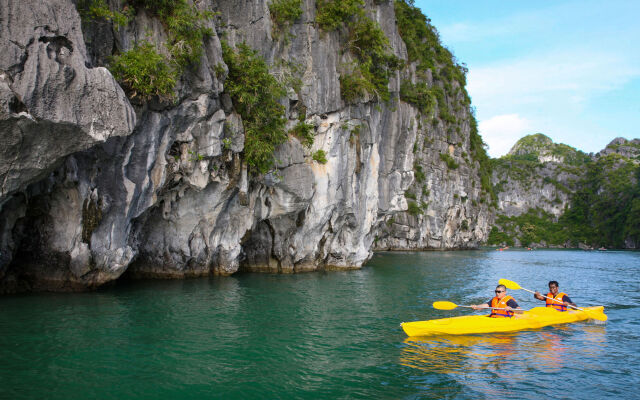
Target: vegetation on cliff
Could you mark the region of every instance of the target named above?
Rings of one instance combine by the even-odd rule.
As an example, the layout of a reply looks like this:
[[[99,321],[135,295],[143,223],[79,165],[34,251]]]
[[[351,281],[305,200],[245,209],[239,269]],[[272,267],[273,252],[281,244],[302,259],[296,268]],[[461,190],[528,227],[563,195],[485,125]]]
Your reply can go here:
[[[415,84],[408,80],[402,80],[400,91],[400,99],[415,106],[424,114],[429,114],[437,107],[438,118],[449,125],[449,129],[460,133],[463,120],[458,121],[452,111],[459,111],[466,106],[469,126],[469,143],[472,159],[479,164],[478,172],[480,179],[480,185],[484,193],[492,200],[496,198],[491,181],[491,164],[485,148],[485,144],[480,136],[469,96],[465,88],[467,68],[464,64],[459,64],[454,56],[441,42],[437,30],[419,8],[415,7],[413,0],[395,0],[394,4],[398,29],[407,49],[409,62],[415,62],[417,71],[416,76],[418,80]],[[440,156],[451,170],[459,166],[452,157],[447,154]],[[427,70],[433,75],[433,85],[427,83]]]
[[[420,9],[414,6],[412,0],[394,0],[398,30],[407,48],[409,62],[417,62],[418,69],[422,71],[429,69],[433,72],[437,72],[444,78],[452,79],[458,82],[460,88],[464,88],[466,84],[466,78],[467,68],[463,65],[458,64],[452,53],[442,45],[437,30],[431,23],[430,19],[425,16]],[[465,104],[470,104],[469,98],[465,91]]]
[[[539,181],[543,184],[553,184],[557,190],[570,196],[569,204],[559,219],[539,208],[531,209],[519,216],[509,217],[498,215],[487,244],[513,244],[516,238],[523,246],[544,242],[549,245],[576,246],[581,243],[597,247],[603,246],[618,248],[640,245],[640,164],[633,150],[635,142],[617,143],[614,150],[630,156],[625,156],[617,153],[599,154],[592,158],[584,153],[564,144],[555,144],[545,135],[538,134],[525,137],[518,141],[508,155],[492,161],[495,167],[507,179],[495,186],[498,191],[502,190],[502,183],[511,180],[518,180],[526,190],[531,189],[531,182]],[[550,164],[557,173],[570,172],[579,177],[570,187],[552,177],[540,178],[538,171]]]
[[[536,161],[540,162],[549,161],[554,161],[563,163],[572,166],[581,166],[590,161],[590,157],[583,152],[565,144],[559,143],[555,143],[547,136],[541,133],[529,135],[519,139],[507,155],[501,158],[501,160],[515,160]]]
[[[562,217],[560,222],[568,226],[571,231],[571,238],[573,242],[581,242],[609,247],[625,247],[625,241],[629,240],[640,245],[640,167],[638,163],[616,154],[608,154],[587,165],[586,174],[579,184],[579,189],[572,198],[571,206]]]
[[[269,5],[269,9],[272,19],[279,30],[287,27],[290,25],[302,15],[302,0],[273,0]]]
[[[392,54],[388,39],[376,21],[368,17],[365,12],[363,0],[318,0],[317,5],[316,22],[320,28],[327,32],[346,28],[346,47],[355,58],[355,61],[342,66],[343,71],[340,77],[341,94],[345,103],[352,104],[366,97],[367,95],[377,100],[388,101],[390,97],[388,86],[391,72],[399,68],[403,61]]]
[[[515,244],[516,237],[523,246],[527,246],[537,243],[539,244],[543,242],[549,245],[564,245],[570,238],[570,233],[568,227],[564,224],[555,223],[552,215],[540,208],[530,209],[525,213],[518,216],[509,217],[502,215],[498,215],[495,222],[497,226],[492,227],[488,240],[488,245],[496,245],[505,244],[511,246]]]
[[[545,166],[550,167],[554,173],[567,173],[573,175],[582,175],[584,168],[591,160],[589,155],[568,145],[555,143],[545,135],[538,133],[533,135],[528,135],[518,140],[507,155],[491,160],[492,168],[503,179],[495,185],[494,190],[499,193],[504,190],[504,185],[509,181],[517,181],[522,187],[529,189],[537,182],[541,180],[543,184],[552,183],[558,190],[567,193],[571,191],[568,186],[547,175],[543,179],[540,174]]]
[[[163,48],[148,41],[136,42],[133,48],[113,56],[108,67],[116,79],[123,87],[130,98],[145,101],[155,96],[165,99],[171,99],[175,96],[174,87],[185,69],[199,61],[202,55],[203,39],[213,34],[212,30],[204,24],[214,16],[214,12],[200,10],[187,0],[127,0],[121,3],[121,10],[111,10],[106,0],[80,0],[77,5],[78,10],[84,21],[97,20],[111,21],[116,27],[127,25],[140,9],[161,20],[167,34],[167,40]]]
[[[259,55],[245,44],[238,45],[237,52],[226,43],[222,41],[223,58],[229,69],[229,73],[225,82],[225,91],[231,96],[235,108],[242,117],[245,130],[245,143],[244,147],[245,161],[255,172],[264,173],[270,170],[275,162],[273,154],[276,146],[287,141],[285,109],[278,100],[286,95],[285,87],[271,75],[267,64]],[[307,127],[300,127],[300,134],[306,137]]]

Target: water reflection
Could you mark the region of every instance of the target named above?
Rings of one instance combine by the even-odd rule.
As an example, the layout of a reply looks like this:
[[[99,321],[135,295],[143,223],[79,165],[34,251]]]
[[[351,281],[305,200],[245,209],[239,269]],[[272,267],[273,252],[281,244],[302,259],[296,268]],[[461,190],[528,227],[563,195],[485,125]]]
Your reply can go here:
[[[578,365],[584,369],[590,369],[598,368],[599,361],[606,352],[606,337],[605,326],[583,323],[576,326],[562,325],[546,328],[541,330],[479,336],[479,335],[442,336],[417,338],[406,338],[398,363],[413,370],[419,375],[445,375],[457,382],[469,384],[489,398],[508,396],[513,385],[525,384],[527,380],[532,374],[543,380],[555,380],[559,374]],[[588,368],[583,364],[592,364]]]
[[[514,345],[515,336],[511,335],[497,335],[487,336],[462,335],[458,336],[446,336],[423,338],[408,338],[403,342],[407,345],[403,350],[400,361],[401,365],[421,370],[430,373],[464,373],[473,370],[487,369],[489,365],[509,358],[516,351]]]
[[[570,367],[577,361],[584,357],[595,358],[602,356],[606,346],[605,326],[586,324],[580,324],[579,329],[561,325],[537,331],[480,336],[476,335],[444,336],[417,338],[406,338],[400,358],[400,364],[415,369],[428,373],[457,374],[472,374],[479,371],[485,372],[489,371],[501,377],[507,370],[509,379],[516,379],[534,370],[549,373]]]

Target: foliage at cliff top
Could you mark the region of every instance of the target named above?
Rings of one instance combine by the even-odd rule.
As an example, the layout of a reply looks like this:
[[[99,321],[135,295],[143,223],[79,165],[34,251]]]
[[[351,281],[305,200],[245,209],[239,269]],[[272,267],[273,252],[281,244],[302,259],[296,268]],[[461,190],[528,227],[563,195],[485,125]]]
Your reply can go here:
[[[627,140],[623,138],[615,138],[612,142],[608,144],[604,150],[600,152],[597,156],[606,155],[606,154],[615,153],[625,156],[638,162],[640,162],[640,139]]]
[[[461,89],[466,86],[466,78],[467,68],[457,63],[452,53],[442,45],[439,35],[436,29],[431,23],[430,19],[424,15],[420,9],[414,6],[412,0],[394,0],[398,29],[407,49],[409,61],[418,61],[418,69],[430,69],[436,73],[436,67],[442,68],[442,74],[457,81]],[[471,104],[468,96],[464,90],[466,103]]]
[[[583,152],[564,144],[555,144],[547,135],[539,134],[529,135],[522,138],[515,144],[507,155],[496,159],[491,159],[492,169],[497,172],[500,179],[508,178],[517,181],[528,191],[533,184],[540,181],[542,170],[556,174],[563,173],[579,176],[583,173],[585,166],[592,162],[592,158]],[[565,185],[547,176],[542,180],[543,184],[551,183],[560,191],[567,192],[571,191]],[[503,185],[499,183],[494,189],[499,192],[503,190]]]
[[[349,104],[357,102],[368,94],[379,100],[388,101],[390,97],[388,86],[391,71],[398,69],[402,61],[391,53],[388,39],[378,24],[366,15],[363,0],[320,0],[317,4],[316,22],[320,28],[326,31],[331,31],[347,27],[347,48],[356,57],[357,62],[343,66],[343,72],[340,77],[341,93],[344,100]]]
[[[278,100],[286,95],[285,87],[269,73],[268,65],[259,55],[245,44],[239,44],[237,52],[223,41],[222,46],[224,60],[230,70],[225,83],[225,90],[232,98],[234,106],[242,118],[245,130],[245,144],[244,153],[246,162],[253,172],[266,173],[273,167],[275,162],[273,154],[276,146],[287,140],[285,110]]]
[[[131,49],[113,57],[109,66],[115,77],[124,87],[130,97],[146,100],[155,95],[167,99],[174,97],[173,90],[176,82],[187,67],[199,61],[202,55],[203,38],[213,34],[212,29],[205,27],[205,21],[213,17],[213,12],[199,10],[187,0],[127,0],[122,3],[122,10],[111,10],[106,0],[80,0],[77,5],[80,14],[84,20],[101,19],[111,21],[117,26],[127,25],[138,10],[144,10],[161,21],[167,33],[168,39],[164,51],[155,47],[148,42],[138,43]]]
[[[540,133],[528,135],[518,140],[506,156],[502,157],[504,159],[527,160],[543,162],[548,160],[552,160],[574,166],[580,166],[590,161],[590,157],[583,152],[565,144],[555,143],[547,136]]]
[[[438,108],[438,115],[441,120],[453,124],[459,123],[451,112],[450,114],[447,97],[456,99],[456,93],[451,82],[457,82],[464,106],[469,107],[471,102],[465,87],[467,70],[466,66],[458,64],[452,53],[442,45],[439,35],[429,18],[425,16],[419,8],[415,7],[413,0],[395,0],[394,3],[398,29],[407,49],[409,62],[417,62],[418,71],[431,70],[435,78],[441,82],[442,86],[434,84],[431,88],[424,82],[413,83],[406,81],[402,81],[400,93],[401,99],[417,107],[423,112],[432,110],[437,102]],[[491,165],[489,156],[486,152],[485,145],[479,133],[474,113],[470,108],[468,113],[470,128],[469,140],[472,159],[478,162],[481,188],[495,201],[496,197],[491,182]]]

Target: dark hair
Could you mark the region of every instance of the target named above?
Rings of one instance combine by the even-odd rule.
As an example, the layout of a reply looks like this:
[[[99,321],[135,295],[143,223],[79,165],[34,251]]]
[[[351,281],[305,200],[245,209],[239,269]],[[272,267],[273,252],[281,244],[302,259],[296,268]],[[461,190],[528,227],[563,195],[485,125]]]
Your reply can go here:
[[[507,290],[506,286],[501,284],[497,285],[496,289],[501,288],[505,291]]]
[[[554,281],[549,281],[548,285],[551,286],[551,285],[555,285],[556,287],[560,287],[559,286],[558,282],[553,280]]]

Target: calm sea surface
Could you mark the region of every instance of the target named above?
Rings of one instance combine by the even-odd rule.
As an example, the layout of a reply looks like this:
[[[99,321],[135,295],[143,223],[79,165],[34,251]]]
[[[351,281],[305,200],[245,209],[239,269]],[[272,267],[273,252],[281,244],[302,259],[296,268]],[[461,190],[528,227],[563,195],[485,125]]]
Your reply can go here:
[[[0,297],[0,398],[12,399],[33,398],[61,399],[194,398],[261,398],[488,399],[597,398],[636,399],[640,397],[640,252],[531,251],[478,251],[377,254],[361,271],[276,275],[250,274],[223,278],[176,281],[139,281],[120,284],[91,293],[69,294],[33,294]],[[474,310],[435,311],[430,304],[436,300],[449,300],[461,305],[488,300],[499,278],[511,279],[527,289],[544,290],[548,280],[555,279],[578,305],[603,304],[610,320],[605,324],[584,322],[508,334],[421,338],[408,340],[399,323],[468,314]],[[522,290],[510,292],[524,309],[543,304]]]

